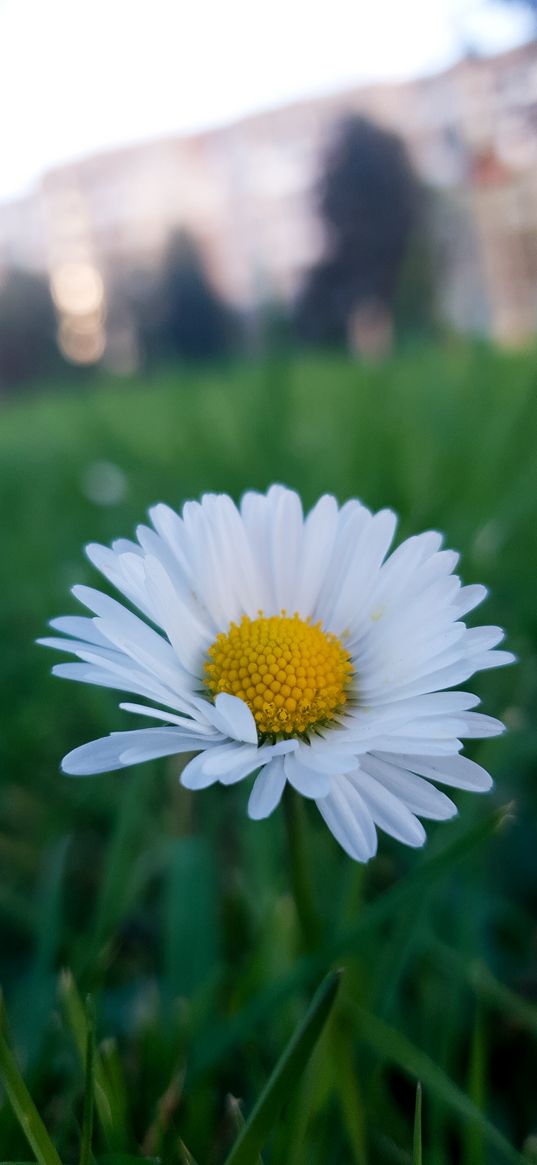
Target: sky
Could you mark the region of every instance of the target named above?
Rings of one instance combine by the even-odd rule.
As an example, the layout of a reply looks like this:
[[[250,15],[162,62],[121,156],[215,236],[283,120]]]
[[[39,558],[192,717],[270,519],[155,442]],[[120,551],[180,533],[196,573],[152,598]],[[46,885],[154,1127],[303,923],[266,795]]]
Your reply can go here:
[[[528,39],[530,20],[523,6],[492,0],[317,0],[0,0],[0,202],[22,196],[47,168],[104,149],[157,136],[198,130],[295,99],[365,82],[414,76],[447,67],[470,45],[484,52],[500,51]]]

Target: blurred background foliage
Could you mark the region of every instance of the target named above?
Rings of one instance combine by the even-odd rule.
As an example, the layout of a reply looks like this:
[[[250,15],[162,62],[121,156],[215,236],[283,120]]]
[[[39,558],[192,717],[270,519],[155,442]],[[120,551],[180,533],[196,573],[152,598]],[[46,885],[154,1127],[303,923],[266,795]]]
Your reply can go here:
[[[221,1163],[235,1134],[233,1096],[249,1111],[324,970],[332,964],[346,966],[343,986],[334,1015],[264,1155],[265,1161],[323,1164],[411,1162],[415,1076],[424,1086],[424,1159],[429,1165],[513,1161],[535,1128],[537,1001],[535,770],[537,498],[537,356],[500,353],[481,343],[412,344],[379,363],[358,363],[344,354],[294,355],[282,349],[273,358],[190,369],[175,362],[141,379],[95,378],[76,394],[52,389],[3,405],[0,448],[3,727],[0,745],[0,969],[13,1041],[34,1098],[64,1162],[76,1157],[84,1095],[72,980],[57,976],[68,967],[81,999],[89,989],[96,998],[101,1066],[112,1100],[113,1122],[98,1122],[95,1151],[130,1151],[181,1162],[180,1137],[198,1162]],[[77,609],[68,587],[98,581],[82,553],[82,543],[130,535],[152,501],[176,504],[207,490],[264,489],[274,479],[299,489],[307,508],[323,490],[400,512],[400,537],[435,526],[461,551],[464,582],[485,581],[492,591],[478,618],[505,625],[518,665],[477,679],[487,711],[505,718],[510,733],[471,752],[496,775],[495,791],[487,798],[460,795],[461,817],[431,829],[426,851],[413,853],[383,838],[378,858],[367,868],[355,865],[340,851],[312,805],[304,805],[309,875],[325,930],[318,951],[305,958],[290,887],[282,813],[255,825],[245,818],[247,788],[216,788],[193,796],[179,787],[177,760],[77,781],[58,774],[61,755],[79,743],[131,724],[110,692],[53,679],[47,654],[33,645],[50,616]],[[7,1101],[0,1105],[0,1146],[4,1158],[25,1160],[29,1153]],[[500,829],[489,823],[491,811],[512,805]]]
[[[319,168],[316,197],[319,222],[326,240],[322,257],[303,273],[295,295],[287,301],[264,293],[254,310],[230,305],[211,278],[201,245],[185,228],[170,233],[158,262],[144,268],[115,273],[108,290],[107,317],[111,335],[129,331],[129,361],[147,370],[175,357],[190,363],[232,356],[265,354],[279,347],[345,348],[374,359],[387,353],[394,343],[434,335],[441,327],[435,304],[435,280],[442,278],[433,229],[435,196],[416,175],[402,140],[364,117],[349,115],[335,126]],[[71,351],[61,311],[54,311],[54,283],[37,274],[8,268],[0,285],[0,391],[8,395],[25,387],[34,388],[52,375],[85,383],[89,367],[107,353],[91,347],[91,338],[101,326],[99,312],[91,311],[68,325],[80,329],[80,346]],[[84,307],[85,297],[103,293],[99,283],[93,288],[90,269],[70,266],[59,287],[59,304],[67,293]]]

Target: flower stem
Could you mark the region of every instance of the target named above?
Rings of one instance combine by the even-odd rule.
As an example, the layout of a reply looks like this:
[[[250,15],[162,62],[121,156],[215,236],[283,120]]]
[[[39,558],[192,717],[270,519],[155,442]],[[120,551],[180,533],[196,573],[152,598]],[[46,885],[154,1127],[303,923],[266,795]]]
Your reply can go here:
[[[309,875],[305,839],[304,807],[301,799],[293,788],[288,785],[283,798],[289,860],[291,885],[301,934],[302,946],[306,953],[319,947],[322,934],[321,921],[314,902],[311,879]]]

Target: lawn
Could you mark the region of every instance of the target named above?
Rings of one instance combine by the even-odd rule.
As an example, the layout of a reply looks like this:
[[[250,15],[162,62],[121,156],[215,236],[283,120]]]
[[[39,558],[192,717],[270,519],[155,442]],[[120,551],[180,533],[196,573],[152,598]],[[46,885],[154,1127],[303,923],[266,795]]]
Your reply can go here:
[[[537,732],[534,713],[537,690],[537,354],[499,354],[483,346],[456,345],[407,351],[378,367],[360,367],[341,357],[297,358],[200,371],[168,369],[145,381],[96,379],[71,392],[48,389],[2,405],[0,419],[2,722],[0,745],[0,968],[10,1032],[24,1076],[64,1165],[77,1160],[84,1103],[85,996],[95,1000],[98,1045],[95,1155],[141,1154],[173,1165],[194,1158],[199,1165],[223,1163],[243,1114],[246,1118],[323,974],[332,966],[344,967],[341,987],[329,1022],[262,1155],[266,1165],[369,1165],[411,1162],[416,1080],[423,1084],[423,1165],[482,1165],[530,1160],[536,1124],[537,1018]],[[78,781],[59,774],[60,757],[81,742],[132,725],[113,693],[51,678],[51,653],[34,646],[51,616],[78,610],[68,589],[76,582],[100,585],[83,552],[84,543],[131,535],[150,504],[161,499],[175,506],[206,491],[262,490],[274,480],[299,489],[307,509],[323,491],[398,510],[400,538],[434,527],[461,553],[464,582],[484,582],[492,593],[476,619],[505,626],[518,665],[473,680],[486,711],[507,721],[510,732],[471,751],[495,776],[495,790],[485,798],[459,795],[460,817],[429,829],[424,851],[409,851],[383,837],[378,857],[367,867],[355,865],[341,852],[311,804],[304,807],[309,881],[324,930],[314,955],[304,953],[290,885],[282,813],[260,824],[247,821],[245,785],[190,794],[177,783],[177,759]],[[0,1160],[25,1161],[33,1157],[6,1098],[0,1098]]]

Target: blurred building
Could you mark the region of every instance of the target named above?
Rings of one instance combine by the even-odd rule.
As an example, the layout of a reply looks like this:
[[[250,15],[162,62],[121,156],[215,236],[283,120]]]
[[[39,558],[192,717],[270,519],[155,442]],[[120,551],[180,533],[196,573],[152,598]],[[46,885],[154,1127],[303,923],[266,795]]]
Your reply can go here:
[[[444,318],[457,329],[487,334],[504,343],[519,343],[535,332],[537,321],[537,46],[536,42],[492,58],[467,58],[441,74],[409,82],[357,88],[267,112],[195,136],[151,142],[92,157],[48,172],[32,195],[0,208],[0,269],[15,264],[48,270],[58,314],[62,347],[73,359],[96,360],[107,347],[118,364],[135,361],[134,335],[114,291],[123,280],[141,278],[159,265],[170,232],[187,229],[198,241],[215,284],[227,298],[247,312],[268,300],[291,300],[309,266],[319,257],[324,243],[315,208],[315,187],[322,155],[334,123],[349,111],[363,114],[402,135],[422,179],[439,190],[434,230],[437,237]]]

